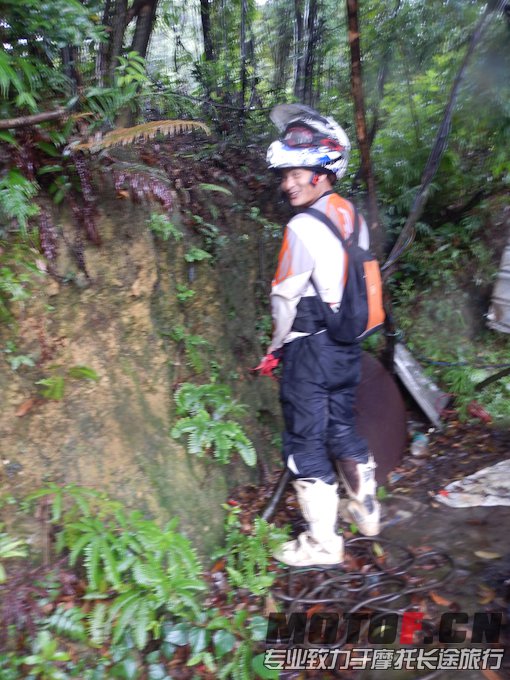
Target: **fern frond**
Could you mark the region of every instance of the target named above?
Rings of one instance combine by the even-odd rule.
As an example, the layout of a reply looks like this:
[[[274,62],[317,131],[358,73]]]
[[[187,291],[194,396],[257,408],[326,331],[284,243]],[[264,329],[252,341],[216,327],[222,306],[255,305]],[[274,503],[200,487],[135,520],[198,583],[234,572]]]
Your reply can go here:
[[[148,633],[151,621],[155,618],[154,613],[146,601],[142,600],[139,604],[136,617],[132,623],[132,627],[135,643],[138,649],[141,650],[146,646],[148,639]]]
[[[175,120],[161,120],[142,124],[128,128],[118,128],[108,133],[100,139],[94,139],[90,142],[79,144],[73,147],[73,150],[86,150],[92,153],[114,146],[132,144],[140,140],[146,141],[155,137],[158,133],[164,136],[173,136],[197,129],[202,129],[206,134],[210,134],[209,128],[203,123],[199,121]]]
[[[62,635],[71,639],[80,641],[86,639],[86,632],[83,620],[86,616],[84,612],[78,607],[73,607],[69,609],[64,609],[60,604],[47,621],[48,628],[53,631],[58,635]]]
[[[109,543],[109,538],[108,534],[106,537],[102,537],[100,542],[101,550],[101,558],[103,563],[106,576],[113,587],[118,590],[122,588],[122,583],[119,576],[117,561]],[[115,539],[111,540],[113,544]]]
[[[102,645],[107,638],[110,632],[110,625],[107,621],[107,608],[106,604],[102,602],[97,602],[89,617],[89,630],[91,641],[95,644]]]
[[[145,608],[145,606],[142,593],[137,592],[136,597],[128,602],[123,608],[113,626],[113,632],[112,641],[115,645],[122,639],[127,630],[136,624],[141,607]]]
[[[97,591],[101,590],[101,584],[103,580],[103,575],[100,564],[101,550],[101,536],[96,536],[84,547],[85,555],[85,567],[87,575],[87,579],[92,590]]]

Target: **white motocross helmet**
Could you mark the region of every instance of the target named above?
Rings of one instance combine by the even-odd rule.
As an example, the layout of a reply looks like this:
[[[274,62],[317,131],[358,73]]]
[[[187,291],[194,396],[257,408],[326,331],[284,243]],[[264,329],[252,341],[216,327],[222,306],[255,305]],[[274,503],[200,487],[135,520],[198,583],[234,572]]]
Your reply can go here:
[[[303,167],[313,169],[318,169],[322,168],[335,174],[338,180],[344,176],[347,168],[351,146],[345,131],[331,118],[322,116],[310,107],[300,104],[282,104],[274,107],[270,114],[270,118],[282,134],[281,139],[272,143],[267,151],[266,160],[270,168],[277,169],[296,167]]]

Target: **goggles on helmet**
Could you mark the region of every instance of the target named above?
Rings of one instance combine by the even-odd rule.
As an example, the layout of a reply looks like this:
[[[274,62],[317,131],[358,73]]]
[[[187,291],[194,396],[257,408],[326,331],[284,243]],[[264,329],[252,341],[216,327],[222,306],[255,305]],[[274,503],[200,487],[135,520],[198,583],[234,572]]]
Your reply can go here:
[[[330,150],[339,151],[343,151],[344,147],[335,140],[330,137],[326,137],[321,133],[316,131],[304,124],[297,124],[293,123],[287,127],[282,138],[282,142],[289,148],[300,148],[325,147]]]
[[[270,115],[271,119],[281,133],[280,138],[272,143],[268,149],[266,159],[269,167],[276,170],[294,167],[301,167],[334,173],[338,179],[344,176],[347,168],[350,150],[349,140],[344,130],[338,125],[334,119],[321,116],[318,112],[303,104],[280,104],[273,108]]]

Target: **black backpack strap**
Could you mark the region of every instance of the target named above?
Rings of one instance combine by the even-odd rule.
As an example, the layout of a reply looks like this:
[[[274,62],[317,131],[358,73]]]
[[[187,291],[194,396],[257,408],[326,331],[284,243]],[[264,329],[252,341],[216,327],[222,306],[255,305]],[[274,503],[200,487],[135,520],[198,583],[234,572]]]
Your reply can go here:
[[[334,222],[321,211],[312,207],[310,207],[301,212],[308,214],[325,224],[341,242],[344,247],[347,247],[346,239],[342,235]],[[356,206],[352,203],[354,211],[353,242],[359,243],[359,214]]]
[[[359,235],[360,230],[359,223],[359,214],[357,209],[355,205],[353,203],[354,215],[353,236],[353,241],[359,245]]]

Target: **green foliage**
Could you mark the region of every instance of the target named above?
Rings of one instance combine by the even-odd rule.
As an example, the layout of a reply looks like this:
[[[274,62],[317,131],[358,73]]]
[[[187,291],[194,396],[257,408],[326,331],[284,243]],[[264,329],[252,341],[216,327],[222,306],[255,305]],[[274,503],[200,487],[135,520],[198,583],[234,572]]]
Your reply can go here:
[[[58,650],[58,641],[53,638],[48,631],[40,631],[37,636],[33,644],[32,654],[23,658],[23,664],[30,667],[30,677],[39,678],[42,680],[63,680],[69,676],[58,666],[60,662],[68,661],[70,657],[69,653]]]
[[[97,126],[104,125],[105,119],[113,127],[117,114],[126,109],[135,110],[138,97],[141,96],[143,90],[149,83],[145,67],[145,60],[136,52],[130,52],[125,56],[118,56],[119,65],[115,68],[114,82],[111,87],[103,87],[93,86],[84,91],[85,101],[85,107],[97,116]]]
[[[202,457],[211,454],[219,462],[225,464],[229,462],[233,453],[238,452],[245,463],[252,467],[256,461],[256,453],[253,445],[237,422],[224,419],[228,415],[239,415],[244,413],[244,407],[233,400],[228,386],[212,383],[198,386],[190,383],[184,383],[176,394],[177,414],[185,417],[179,418],[171,431],[171,436],[179,440],[184,434],[188,434],[188,453]]]
[[[267,620],[260,615],[250,616],[248,609],[240,608],[233,617],[222,615],[218,609],[210,609],[192,622],[167,622],[163,628],[164,634],[163,655],[171,659],[177,647],[189,646],[191,655],[187,665],[192,666],[203,663],[219,680],[242,678],[250,680],[253,676],[250,666],[253,656],[253,652],[258,642],[264,640],[267,629]]]
[[[397,321],[410,348],[421,361],[433,379],[454,396],[455,405],[463,419],[467,417],[467,406],[474,399],[480,402],[495,419],[508,419],[510,414],[507,404],[507,380],[503,379],[478,393],[475,385],[492,372],[480,372],[476,364],[504,364],[508,362],[508,340],[503,336],[498,337],[483,327],[483,315],[487,292],[492,286],[496,270],[485,233],[485,225],[490,215],[486,207],[482,206],[477,211],[464,217],[459,224],[444,222],[434,229],[423,223],[419,227],[417,238],[411,249],[404,255],[399,269],[390,282]]]
[[[274,562],[271,556],[284,540],[288,539],[288,530],[278,528],[259,517],[254,519],[252,531],[248,534],[242,530],[239,518],[240,508],[224,506],[229,512],[226,523],[226,532],[225,549],[218,553],[226,557],[226,569],[229,581],[235,588],[245,588],[255,595],[260,596],[266,594],[273,584],[275,580]]]
[[[7,240],[0,239],[0,321],[12,321],[12,304],[17,303],[22,303],[28,299],[35,284],[44,274],[38,268],[36,264],[37,252],[26,240],[20,237]],[[5,353],[11,353],[8,344]]]
[[[54,375],[49,377],[38,380],[35,384],[41,386],[41,396],[46,399],[60,401],[64,396],[65,381],[63,375]]]
[[[86,614],[81,608],[77,607],[65,608],[60,604],[48,618],[45,623],[46,627],[57,635],[78,641],[85,641],[87,638],[87,633],[84,621],[86,618]]]
[[[82,366],[78,365],[70,368],[67,372],[68,376],[74,378],[79,379],[90,380],[95,382],[99,381],[100,378],[95,370],[87,366]]]
[[[187,252],[184,256],[184,259],[189,263],[198,262],[206,260],[210,260],[213,256],[211,254],[193,245]]]
[[[38,380],[35,384],[41,386],[40,394],[44,399],[61,401],[64,397],[66,382],[66,378],[70,378],[84,380],[90,380],[96,382],[100,379],[98,375],[92,368],[85,366],[75,366],[70,368],[63,374],[58,366],[54,366],[50,369],[57,371],[52,375]]]
[[[24,557],[27,555],[27,544],[25,540],[16,538],[13,538],[6,533],[0,532],[0,584],[6,582],[6,573],[3,561],[10,559]],[[0,523],[0,529],[2,529],[2,525]]]
[[[181,230],[169,220],[169,218],[165,215],[157,213],[152,213],[148,225],[149,229],[159,238],[165,241],[172,237],[174,241],[179,241],[183,239],[183,234]]]
[[[255,327],[255,331],[257,339],[262,347],[267,347],[270,343],[272,335],[272,330],[273,324],[271,315],[267,313],[258,316]]]
[[[34,199],[40,189],[36,183],[28,180],[23,176],[19,170],[11,169],[0,180],[0,219],[2,212],[7,219],[15,219],[22,232],[26,234],[29,219],[39,214],[40,210],[36,203],[34,203]]]
[[[220,228],[216,225],[209,222],[199,215],[189,213],[189,217],[193,220],[197,230],[201,235],[206,252],[212,257],[215,257],[220,249],[227,243],[228,239],[227,235],[221,234]],[[212,203],[209,207],[212,214],[214,211],[214,207]]]
[[[74,605],[60,603],[46,618],[41,620],[29,654],[0,654],[0,674],[8,680],[32,679],[65,680],[72,677],[93,680],[148,677],[161,680],[169,678],[167,662],[179,657],[191,667],[204,667],[219,680],[273,676],[260,670],[259,643],[266,638],[267,619],[245,603],[246,590],[258,597],[266,594],[274,579],[270,564],[270,554],[287,535],[262,520],[256,520],[250,534],[240,528],[239,509],[230,510],[226,520],[227,543],[221,554],[225,556],[226,570],[232,597],[239,586],[244,592],[241,605],[232,613],[211,606],[206,599],[208,588],[202,577],[202,568],[188,540],[176,531],[177,519],[161,528],[137,511],[128,511],[122,503],[110,499],[102,492],[74,485],[61,486],[52,483],[27,496],[25,510],[41,500],[49,504],[51,522],[57,532],[57,547],[86,584],[85,596],[75,599]],[[44,603],[59,601],[61,594],[59,575],[55,573],[41,585],[50,593]],[[79,643],[72,656],[62,649],[62,639]],[[21,675],[29,667],[29,675]]]
[[[147,77],[145,65],[145,60],[135,51],[129,51],[126,56],[119,56],[118,61],[118,65],[116,68],[116,83],[117,87],[122,88],[127,85],[136,84],[138,85],[147,82]]]
[[[196,291],[183,284],[176,284],[176,297],[179,303],[184,303],[196,296]]]
[[[384,485],[379,485],[377,488],[376,496],[379,501],[384,501],[388,499],[390,495]]]
[[[78,612],[62,614],[58,609],[47,624],[54,629],[79,637],[85,630],[94,644],[101,644],[110,638],[114,645],[122,644],[126,637],[131,637],[139,650],[144,649],[151,637],[160,638],[163,617],[172,615],[187,618],[196,616],[202,611],[198,595],[206,589],[201,577],[202,569],[188,540],[176,531],[177,518],[160,528],[137,511],[129,512],[119,503],[109,499],[103,494],[74,486],[59,487],[53,484],[29,496],[29,502],[47,496],[51,497],[52,521],[62,526],[58,539],[59,550],[66,549],[70,566],[82,564],[86,574],[87,588],[86,599],[95,600],[95,605],[88,616],[86,629]]]
[[[199,183],[198,186],[200,189],[208,191],[212,191],[222,193],[231,196],[232,192],[228,189],[222,186],[214,184],[204,183]]]
[[[204,360],[199,348],[210,348],[210,344],[201,336],[188,333],[184,326],[178,325],[172,329],[170,337],[177,343],[183,346],[187,362],[193,369],[195,373],[199,374],[203,372],[204,368]],[[177,297],[180,302],[188,299],[194,295],[193,291],[184,288],[180,290],[178,284],[177,288],[178,292]],[[180,294],[184,295],[183,299],[178,298]],[[191,292],[193,295],[189,295]]]
[[[3,116],[12,116],[27,111],[31,113],[36,112],[41,105],[45,106],[51,97],[66,102],[70,93],[70,81],[59,67],[61,51],[65,46],[80,45],[90,39],[95,40],[101,39],[104,34],[103,28],[97,24],[90,7],[86,7],[76,0],[55,0],[39,2],[38,0],[19,0],[19,2],[8,2],[3,13],[3,48],[0,48],[0,93],[3,98],[0,107]]]

